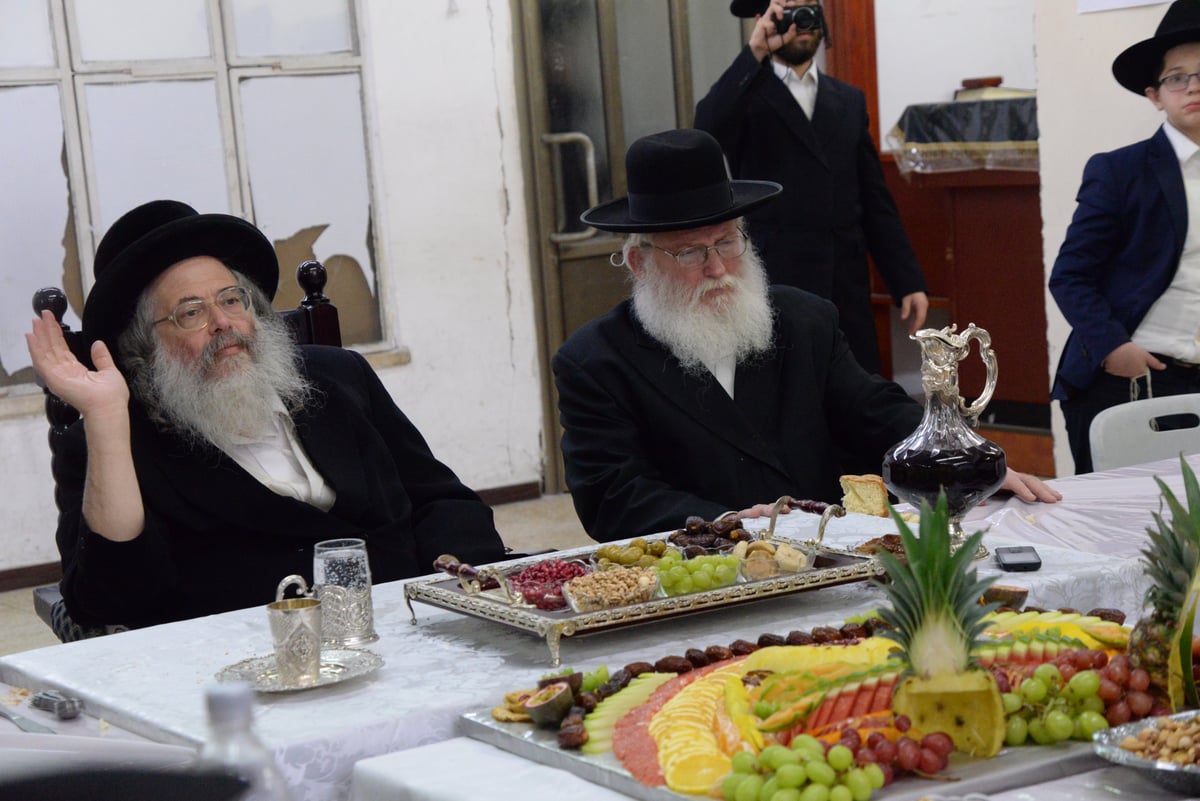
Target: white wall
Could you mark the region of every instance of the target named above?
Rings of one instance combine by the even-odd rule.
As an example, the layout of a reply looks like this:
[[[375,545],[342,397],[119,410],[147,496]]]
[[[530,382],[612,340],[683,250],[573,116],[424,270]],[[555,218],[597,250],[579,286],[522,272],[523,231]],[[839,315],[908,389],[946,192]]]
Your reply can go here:
[[[1162,120],[1149,101],[1120,87],[1110,73],[1113,58],[1125,48],[1153,34],[1166,9],[1167,4],[1079,15],[1074,0],[1035,0],[1035,28],[1039,83],[1038,114],[1044,251],[1047,278],[1075,208],[1075,199],[1085,162],[1092,154],[1113,149],[1151,136]],[[1050,366],[1053,372],[1070,329],[1047,293],[1047,311]],[[1074,472],[1060,411],[1054,403],[1055,455],[1059,476]]]
[[[1022,89],[1037,89],[1033,47],[1033,0],[875,0],[880,133],[884,139],[908,105],[952,101],[954,92],[965,78],[1003,76],[1003,86]],[[846,46],[833,30],[835,47]],[[1060,6],[1074,5],[1074,0],[1059,0]]]
[[[386,386],[424,434],[433,449],[470,486],[485,488],[540,481],[542,474],[542,414],[517,109],[515,99],[511,13],[505,0],[441,0],[418,3],[361,0],[367,102],[380,203],[376,218],[381,234],[380,263],[384,310],[397,342],[411,350],[412,364],[380,371]],[[0,417],[0,497],[4,497],[4,525],[0,527],[0,570],[55,561],[58,557],[53,538],[55,519],[45,421],[39,406],[20,416]],[[0,415],[12,414],[19,401],[0,399]]]

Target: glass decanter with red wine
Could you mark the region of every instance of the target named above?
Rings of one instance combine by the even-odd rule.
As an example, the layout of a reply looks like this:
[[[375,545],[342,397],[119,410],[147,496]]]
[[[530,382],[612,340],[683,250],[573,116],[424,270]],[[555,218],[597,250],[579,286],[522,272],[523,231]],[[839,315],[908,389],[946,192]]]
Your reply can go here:
[[[924,418],[912,434],[888,451],[882,464],[882,477],[889,490],[902,500],[918,507],[923,499],[935,506],[939,492],[945,492],[949,506],[952,542],[956,548],[965,539],[960,520],[969,510],[996,491],[1003,483],[1007,469],[1004,451],[995,443],[982,437],[973,429],[995,390],[997,371],[996,357],[990,346],[990,334],[972,323],[959,335],[955,325],[942,329],[923,329],[912,336],[922,347],[922,383],[926,398]],[[978,342],[980,355],[986,367],[985,387],[979,397],[969,404],[960,395],[958,383],[958,363],[968,356],[972,340]],[[976,558],[987,557],[987,550],[981,545]]]

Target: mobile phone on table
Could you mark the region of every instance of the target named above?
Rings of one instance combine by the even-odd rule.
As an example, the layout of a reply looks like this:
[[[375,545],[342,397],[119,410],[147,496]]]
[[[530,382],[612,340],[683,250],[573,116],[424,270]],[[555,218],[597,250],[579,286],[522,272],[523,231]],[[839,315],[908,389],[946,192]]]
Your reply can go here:
[[[1034,547],[1025,545],[1026,546],[1010,546],[996,547],[994,551],[996,561],[1001,570],[1021,572],[1039,570],[1042,564],[1040,557]]]

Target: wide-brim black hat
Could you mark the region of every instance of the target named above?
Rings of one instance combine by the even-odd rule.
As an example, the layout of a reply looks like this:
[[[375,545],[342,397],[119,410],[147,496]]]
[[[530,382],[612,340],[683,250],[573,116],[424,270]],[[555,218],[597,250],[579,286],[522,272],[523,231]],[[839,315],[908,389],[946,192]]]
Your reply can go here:
[[[275,294],[279,278],[278,261],[272,243],[252,224],[240,218],[224,214],[201,214],[181,201],[157,200],[139,206],[125,214],[111,226],[99,244],[94,265],[95,282],[86,299],[82,317],[82,332],[88,344],[102,339],[114,353],[116,340],[132,319],[140,294],[166,269],[183,260],[198,256],[211,256],[246,275],[272,299]]]
[[[735,16],[743,18],[753,18],[764,13],[769,5],[769,0],[733,0],[730,4],[730,13]]]
[[[1175,0],[1168,9],[1158,27],[1154,36],[1134,44],[1119,54],[1113,62],[1112,71],[1115,78],[1121,86],[1138,95],[1143,95],[1146,88],[1156,85],[1163,55],[1174,46],[1191,42],[1200,42],[1200,0]]]
[[[631,144],[626,156],[628,196],[590,208],[580,216],[584,223],[600,230],[628,233],[682,230],[704,227],[732,219],[778,195],[783,188],[773,181],[731,180],[719,143],[709,133],[695,129],[675,129],[643,137]]]

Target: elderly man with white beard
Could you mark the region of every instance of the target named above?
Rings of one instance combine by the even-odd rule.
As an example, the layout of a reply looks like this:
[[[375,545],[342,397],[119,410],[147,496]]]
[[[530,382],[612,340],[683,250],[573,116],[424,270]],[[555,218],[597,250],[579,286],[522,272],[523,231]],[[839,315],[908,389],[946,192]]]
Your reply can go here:
[[[96,252],[94,285],[84,306],[82,334],[91,345],[91,367],[76,359],[49,311],[34,321],[27,342],[35,368],[48,387],[82,413],[55,451],[54,473],[60,514],[57,537],[64,573],[61,589],[70,619],[81,627],[149,625],[267,603],[283,576],[311,573],[314,542],[354,536],[366,540],[373,581],[387,581],[426,573],[444,551],[476,564],[504,558],[490,509],[434,456],[361,355],[339,348],[296,345],[286,324],[270,307],[279,277],[273,245],[254,225],[225,214],[201,214],[177,201],[153,201],[128,212],[109,229]]]
[[[710,519],[731,508],[748,517],[763,515],[780,495],[830,501],[840,497],[839,476],[844,473],[879,473],[885,451],[912,432],[922,418],[922,408],[897,385],[862,370],[851,353],[832,303],[807,292],[786,286],[768,286],[763,266],[741,227],[742,213],[769,201],[781,191],[778,183],[730,179],[719,144],[706,132],[684,128],[636,140],[626,155],[628,196],[587,210],[581,219],[595,228],[629,234],[615,265],[628,267],[633,285],[632,298],[577,330],[558,351],[552,364],[558,390],[566,479],[579,517],[592,539],[607,541],[679,528],[691,514]],[[1010,470],[1004,488],[1027,500],[1055,501],[1061,496],[1034,477]]]

